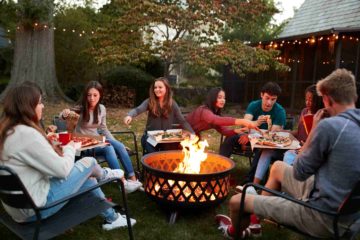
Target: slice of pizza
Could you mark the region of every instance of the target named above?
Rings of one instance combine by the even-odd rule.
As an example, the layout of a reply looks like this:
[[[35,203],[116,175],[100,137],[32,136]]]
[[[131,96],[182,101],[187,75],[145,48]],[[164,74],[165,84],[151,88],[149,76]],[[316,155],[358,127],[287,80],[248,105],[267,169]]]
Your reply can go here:
[[[71,139],[75,142],[81,142],[81,147],[85,147],[98,144],[99,142],[99,141],[93,138],[87,137],[74,137]]]

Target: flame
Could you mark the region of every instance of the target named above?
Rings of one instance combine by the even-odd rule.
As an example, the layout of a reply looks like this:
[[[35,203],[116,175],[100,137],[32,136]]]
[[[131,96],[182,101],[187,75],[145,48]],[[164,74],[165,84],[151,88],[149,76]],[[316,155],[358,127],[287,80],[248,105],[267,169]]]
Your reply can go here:
[[[205,188],[208,183],[202,183],[202,189],[199,185],[196,189],[196,182],[190,182],[188,186],[186,181],[175,181],[168,178],[168,186],[165,185],[161,187],[158,183],[155,183],[155,191],[151,193],[154,195],[161,190],[166,192],[171,189],[174,194],[170,194],[165,197],[169,200],[174,201],[174,195],[178,197],[175,201],[184,202],[186,197],[190,203],[196,201],[195,197],[198,197],[200,202],[205,202],[206,198],[210,198],[210,202],[216,200],[215,192]],[[201,167],[201,163],[207,159],[207,153],[205,153],[205,147],[209,146],[207,140],[201,141],[197,141],[199,140],[198,136],[193,139],[185,139],[180,143],[183,149],[184,157],[177,167],[173,172],[182,173],[199,174]],[[192,191],[194,191],[194,196]]]
[[[174,172],[181,173],[200,173],[200,171],[201,163],[207,159],[207,154],[203,151],[206,149],[204,148],[209,146],[207,141],[197,141],[199,140],[198,136],[193,139],[186,139],[184,140],[180,143],[183,149],[182,150],[184,154],[184,157],[182,161],[174,171]]]

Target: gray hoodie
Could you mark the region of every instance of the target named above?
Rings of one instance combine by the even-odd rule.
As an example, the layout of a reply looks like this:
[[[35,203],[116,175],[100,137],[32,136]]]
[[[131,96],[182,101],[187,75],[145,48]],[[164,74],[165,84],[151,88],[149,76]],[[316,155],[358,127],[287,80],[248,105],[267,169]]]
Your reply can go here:
[[[360,179],[360,109],[350,109],[336,116],[322,120],[314,130],[313,136],[310,140],[309,147],[300,154],[294,162],[294,175],[297,180],[303,181],[312,175],[315,175],[315,180],[314,187],[309,200],[311,204],[326,209],[336,211],[341,203]]]

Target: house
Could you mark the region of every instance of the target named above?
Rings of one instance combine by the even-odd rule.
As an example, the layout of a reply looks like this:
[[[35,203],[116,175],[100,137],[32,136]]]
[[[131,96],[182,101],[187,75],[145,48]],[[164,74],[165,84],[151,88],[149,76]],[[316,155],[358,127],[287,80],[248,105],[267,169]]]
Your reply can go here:
[[[234,75],[230,71],[225,71],[223,84],[229,100],[246,104],[252,100],[259,97],[259,91],[262,85],[267,81],[277,81],[284,91],[278,101],[290,111],[297,111],[304,107],[304,92],[307,86],[316,82],[329,74],[336,68],[345,68],[353,72],[356,78],[358,85],[358,95],[360,88],[360,1],[358,0],[306,0],[286,26],[278,38],[270,42],[259,42],[257,46],[266,49],[273,48],[281,51],[278,61],[282,62],[290,67],[291,71],[282,73],[271,71],[258,74],[248,74],[245,78],[240,78]],[[236,99],[240,95],[242,99]]]

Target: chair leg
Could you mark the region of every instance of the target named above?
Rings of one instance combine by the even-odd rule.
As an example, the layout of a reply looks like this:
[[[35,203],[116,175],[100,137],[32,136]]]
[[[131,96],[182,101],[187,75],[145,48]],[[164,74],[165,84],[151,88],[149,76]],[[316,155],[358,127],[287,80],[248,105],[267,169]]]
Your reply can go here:
[[[133,240],[134,238],[131,223],[130,219],[128,206],[127,204],[127,200],[126,196],[124,183],[120,180],[119,179],[120,187],[120,191],[122,192],[123,202],[125,210],[126,220],[127,218],[128,231],[130,240]]]

